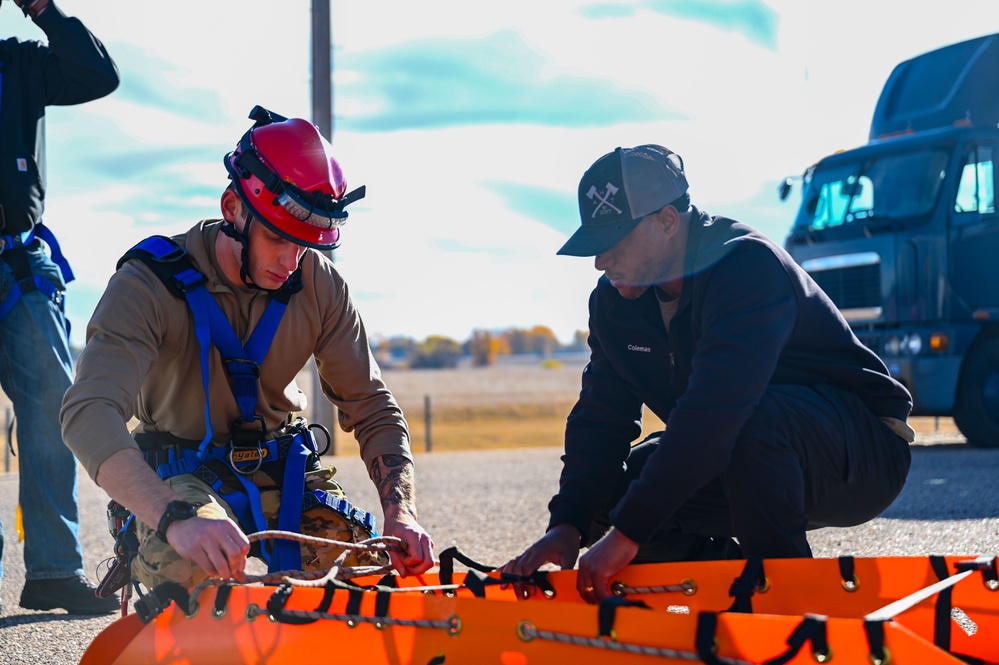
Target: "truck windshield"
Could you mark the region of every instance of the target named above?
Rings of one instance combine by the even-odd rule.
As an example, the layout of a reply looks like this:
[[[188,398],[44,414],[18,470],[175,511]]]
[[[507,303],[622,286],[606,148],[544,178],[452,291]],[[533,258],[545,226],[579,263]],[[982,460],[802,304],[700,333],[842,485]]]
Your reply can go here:
[[[948,152],[941,149],[928,149],[909,153],[877,156],[864,161],[827,166],[817,165],[806,184],[802,204],[795,223],[795,229],[804,231],[825,229],[860,222],[867,226],[876,220],[891,222],[916,218],[930,213],[936,201],[947,169]]]

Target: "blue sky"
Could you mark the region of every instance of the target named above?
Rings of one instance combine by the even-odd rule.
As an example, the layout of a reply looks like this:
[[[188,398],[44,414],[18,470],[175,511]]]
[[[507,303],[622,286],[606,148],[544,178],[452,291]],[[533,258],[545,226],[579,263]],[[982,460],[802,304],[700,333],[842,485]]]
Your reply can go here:
[[[733,215],[782,242],[796,202],[779,202],[776,185],[833,150],[863,144],[880,87],[897,62],[942,45],[999,30],[999,3],[958,1],[933,6],[895,0],[771,0],[512,1],[485,3],[428,0],[422,3],[333,0],[334,146],[350,187],[367,184],[369,197],[354,205],[335,259],[373,336],[446,334],[462,341],[476,328],[547,325],[565,342],[586,325],[586,298],[598,275],[590,259],[554,256],[577,222],[575,190],[580,175],[596,158],[620,145],[662,143],[683,155],[694,202],[711,213]],[[48,225],[56,231],[77,274],[66,298],[76,344],[82,343],[87,321],[120,255],[145,235],[180,233],[200,219],[218,216],[218,195],[227,183],[222,159],[249,125],[246,115],[256,103],[288,116],[310,117],[310,3],[304,0],[177,0],[170,2],[56,0],[66,13],[80,17],[106,45],[121,70],[122,84],[111,96],[85,105],[48,110]],[[9,1],[0,9],[0,35],[45,38]]]

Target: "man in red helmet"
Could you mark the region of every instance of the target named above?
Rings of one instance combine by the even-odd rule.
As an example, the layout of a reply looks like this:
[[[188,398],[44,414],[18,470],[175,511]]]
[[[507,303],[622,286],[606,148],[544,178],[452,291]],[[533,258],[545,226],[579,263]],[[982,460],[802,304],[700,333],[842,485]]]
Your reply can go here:
[[[298,373],[314,356],[326,396],[339,408],[341,428],[353,432],[382,503],[385,535],[400,538],[405,551],[390,556],[399,574],[419,574],[433,565],[433,541],[417,520],[413,464],[406,421],[371,354],[362,321],[336,268],[317,250],[336,248],[347,204],[364,196],[363,187],[347,194],[343,173],[318,129],[307,120],[283,118],[258,107],[250,115],[256,122],[224,161],[232,182],[221,196],[222,219],[202,222],[180,237],[143,240],[122,259],[92,317],[74,383],[67,394],[61,411],[64,437],[94,480],[113,498],[110,510],[136,517],[134,537],[119,532],[119,566],[130,563],[132,578],[151,588],[168,579],[190,587],[209,576],[242,579],[248,553],[267,560],[270,570],[330,568],[343,548],[279,541],[251,547],[245,533],[275,528],[348,541],[364,540],[374,533],[374,518],[349,503],[333,477],[334,467],[322,468],[312,426],[293,415],[306,409],[306,397],[294,382]],[[379,563],[384,554],[352,552],[346,565]],[[130,435],[125,423],[134,416],[140,422]],[[109,580],[105,592],[119,585]]]

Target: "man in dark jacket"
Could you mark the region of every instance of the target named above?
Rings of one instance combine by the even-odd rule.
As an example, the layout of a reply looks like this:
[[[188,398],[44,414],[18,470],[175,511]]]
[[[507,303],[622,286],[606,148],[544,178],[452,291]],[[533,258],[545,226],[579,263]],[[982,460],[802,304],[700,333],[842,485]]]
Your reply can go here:
[[[51,233],[42,224],[45,190],[44,114],[47,105],[73,105],[100,98],[115,90],[119,81],[117,69],[101,42],[94,37],[81,22],[62,13],[52,0],[14,0],[16,5],[47,35],[48,44],[11,37],[0,42],[0,303],[0,385],[13,404],[17,425],[19,481],[19,501],[23,516],[26,581],[19,601],[22,607],[38,610],[64,609],[77,614],[113,613],[119,605],[114,598],[97,599],[94,586],[84,574],[77,505],[77,461],[61,439],[59,415],[63,395],[71,383],[73,369],[63,305],[65,288],[72,275]],[[4,537],[0,529],[0,555]]]
[[[692,208],[681,158],[662,146],[645,145],[604,155],[583,175],[578,192],[582,225],[558,253],[595,257],[595,268],[603,273],[589,300],[590,361],[583,372],[581,394],[567,420],[560,489],[549,504],[551,516],[547,533],[503,570],[526,575],[548,562],[572,568],[582,546],[590,546],[579,560],[578,588],[586,600],[607,598],[611,578],[628,563],[754,557],[809,557],[807,529],[857,525],[878,516],[902,490],[909,467],[913,432],[906,423],[912,399],[873,352],[860,344],[829,298],[783,249],[749,226]],[[666,422],[666,429],[631,447],[641,432],[643,406]]]

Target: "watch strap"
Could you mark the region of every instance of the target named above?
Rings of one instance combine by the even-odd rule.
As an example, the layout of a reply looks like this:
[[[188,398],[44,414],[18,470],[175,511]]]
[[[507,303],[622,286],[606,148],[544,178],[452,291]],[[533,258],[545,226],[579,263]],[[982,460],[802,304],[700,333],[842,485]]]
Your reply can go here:
[[[186,520],[197,515],[197,507],[189,502],[181,500],[174,500],[169,503],[158,523],[156,530],[156,536],[165,543],[167,542],[166,532],[170,525],[176,521]]]

